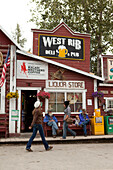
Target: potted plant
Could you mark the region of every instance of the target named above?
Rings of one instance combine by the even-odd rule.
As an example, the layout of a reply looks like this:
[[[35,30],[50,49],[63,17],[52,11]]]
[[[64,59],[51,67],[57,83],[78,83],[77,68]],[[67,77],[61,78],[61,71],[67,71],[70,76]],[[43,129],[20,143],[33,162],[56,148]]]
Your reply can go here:
[[[102,103],[104,94],[102,93],[104,92],[98,91],[94,92],[93,91],[92,95],[94,98],[97,97],[99,102],[99,105],[102,106],[103,104]]]
[[[7,99],[16,98],[17,100],[19,96],[18,91],[14,92],[9,92],[6,96]]]
[[[99,91],[95,91],[97,92],[93,92],[92,95],[93,97],[102,98],[104,96],[103,92]]]
[[[41,91],[37,93],[38,98],[41,100],[46,98],[49,99],[50,97],[50,93],[43,91]]]

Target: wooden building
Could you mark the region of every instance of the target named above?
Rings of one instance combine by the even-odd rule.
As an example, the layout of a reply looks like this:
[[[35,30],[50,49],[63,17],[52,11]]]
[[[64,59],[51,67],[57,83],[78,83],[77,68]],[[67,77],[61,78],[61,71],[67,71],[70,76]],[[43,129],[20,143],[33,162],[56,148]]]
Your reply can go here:
[[[104,81],[99,83],[98,86],[98,90],[103,92],[104,96],[104,98],[102,102],[99,107],[100,107],[103,114],[104,114],[109,110],[113,110],[113,55],[101,55],[101,63],[102,73],[102,77],[104,80]]]
[[[0,51],[3,55],[5,59],[8,46],[10,46],[10,61],[11,59],[10,67],[7,68],[6,80],[4,84],[1,88],[0,99],[0,107],[1,113],[9,113],[9,134],[11,135],[16,133],[19,134],[22,132],[29,132],[28,126],[30,125],[32,118],[32,111],[34,107],[34,103],[37,99],[37,94],[40,90],[45,89],[43,90],[50,93],[50,99],[44,99],[42,108],[44,113],[47,113],[48,106],[53,108],[53,113],[63,114],[63,102],[66,100],[70,100],[70,104],[72,112],[72,114],[80,112],[80,109],[85,108],[90,115],[94,114],[93,113],[95,108],[98,108],[97,98],[93,98],[92,95],[93,92],[98,90],[98,83],[103,83],[105,77],[99,77],[94,75],[90,73],[90,34],[85,34],[77,33],[71,30],[65,23],[61,23],[56,27],[52,30],[46,30],[32,29],[33,35],[33,54],[26,52],[18,46],[4,30],[0,27]],[[12,98],[8,100],[6,98],[6,94],[9,92],[16,92],[18,89],[19,99]],[[13,116],[17,110],[18,116],[17,121],[14,121]],[[2,73],[3,63],[0,67],[0,76]]]

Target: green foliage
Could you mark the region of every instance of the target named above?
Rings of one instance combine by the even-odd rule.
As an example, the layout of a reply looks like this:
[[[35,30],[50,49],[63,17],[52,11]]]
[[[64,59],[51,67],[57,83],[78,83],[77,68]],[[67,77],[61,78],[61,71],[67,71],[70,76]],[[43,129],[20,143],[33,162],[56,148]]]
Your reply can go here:
[[[97,74],[99,74],[99,67],[98,62],[97,63],[93,62],[95,57],[96,57],[99,62],[99,55],[103,53],[104,55],[109,48],[113,51],[113,0],[46,0],[31,0],[31,1],[35,6],[36,7],[31,9],[32,19],[29,21],[35,22],[38,27],[42,29],[52,29],[59,24],[61,20],[65,22],[70,28],[76,32],[84,33],[88,33],[91,34],[91,58],[92,64],[97,64]]]
[[[24,45],[27,40],[26,38],[22,38],[22,34],[21,31],[20,26],[17,22],[17,24],[14,34],[13,32],[13,37],[16,41],[19,45],[20,44],[21,47],[24,47]]]

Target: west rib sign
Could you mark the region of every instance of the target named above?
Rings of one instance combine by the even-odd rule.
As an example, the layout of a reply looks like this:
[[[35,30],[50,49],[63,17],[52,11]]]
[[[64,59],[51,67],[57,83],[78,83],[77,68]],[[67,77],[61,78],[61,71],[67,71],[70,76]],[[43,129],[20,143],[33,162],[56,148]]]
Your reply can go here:
[[[84,46],[84,40],[83,38],[71,37],[55,36],[44,35],[40,34],[38,40],[39,40],[38,44],[39,42],[38,55],[41,56],[51,58],[65,59],[80,60],[84,60],[84,55],[85,51]]]

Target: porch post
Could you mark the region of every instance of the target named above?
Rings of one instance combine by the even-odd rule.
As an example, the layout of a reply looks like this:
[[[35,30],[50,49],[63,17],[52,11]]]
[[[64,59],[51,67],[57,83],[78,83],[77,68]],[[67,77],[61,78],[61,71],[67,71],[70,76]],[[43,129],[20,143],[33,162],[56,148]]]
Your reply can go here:
[[[11,45],[10,60],[10,92],[16,92],[16,46],[12,45]],[[12,121],[11,118],[12,110],[16,110],[16,98],[13,98],[9,99],[9,134],[15,133],[16,132],[15,127],[15,121]]]

